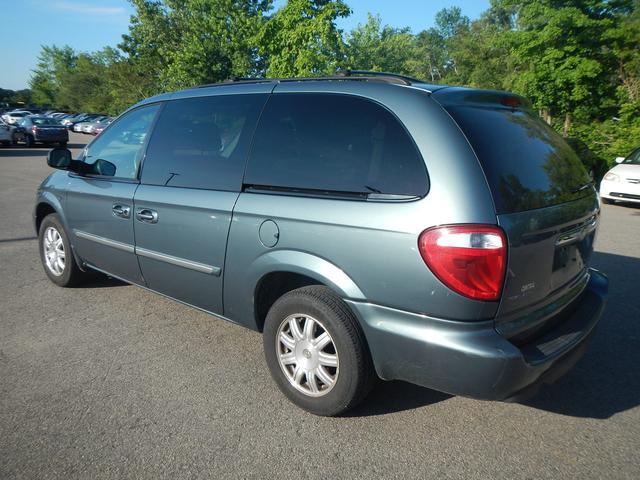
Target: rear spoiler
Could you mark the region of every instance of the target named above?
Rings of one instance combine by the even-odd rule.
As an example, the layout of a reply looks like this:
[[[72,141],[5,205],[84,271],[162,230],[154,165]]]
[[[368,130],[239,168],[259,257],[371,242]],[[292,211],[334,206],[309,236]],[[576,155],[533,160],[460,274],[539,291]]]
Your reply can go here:
[[[440,89],[434,91],[431,96],[444,107],[458,105],[499,108],[506,108],[528,110],[532,108],[530,101],[523,97],[513,93],[496,90],[483,90],[460,87],[449,87]]]

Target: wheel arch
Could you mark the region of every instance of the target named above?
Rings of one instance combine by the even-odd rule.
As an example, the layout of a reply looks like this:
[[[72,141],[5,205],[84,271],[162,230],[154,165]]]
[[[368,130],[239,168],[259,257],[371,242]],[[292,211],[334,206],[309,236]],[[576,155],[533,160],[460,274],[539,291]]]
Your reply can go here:
[[[34,224],[37,235],[40,229],[42,222],[46,216],[55,213],[59,213],[57,209],[48,202],[44,201],[40,201],[36,206],[34,214]]]
[[[289,291],[308,285],[321,285],[327,287],[340,297],[358,300],[364,300],[364,294],[351,278],[341,269],[337,266],[324,259],[305,252],[280,250],[282,251],[269,252],[258,258],[254,264],[255,279],[253,294],[253,313],[257,331],[262,331],[267,312],[276,300]]]

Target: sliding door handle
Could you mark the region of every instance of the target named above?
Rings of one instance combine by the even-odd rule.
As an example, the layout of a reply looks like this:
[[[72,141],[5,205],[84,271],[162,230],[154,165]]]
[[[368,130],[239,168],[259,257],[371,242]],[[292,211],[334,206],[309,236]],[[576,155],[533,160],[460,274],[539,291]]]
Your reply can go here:
[[[125,205],[118,204],[114,204],[112,207],[112,211],[113,215],[117,217],[126,219],[130,218],[130,214],[131,210],[129,206]]]
[[[138,209],[137,208],[136,215],[137,220],[146,223],[157,223],[158,219],[158,213],[154,210],[146,208]]]

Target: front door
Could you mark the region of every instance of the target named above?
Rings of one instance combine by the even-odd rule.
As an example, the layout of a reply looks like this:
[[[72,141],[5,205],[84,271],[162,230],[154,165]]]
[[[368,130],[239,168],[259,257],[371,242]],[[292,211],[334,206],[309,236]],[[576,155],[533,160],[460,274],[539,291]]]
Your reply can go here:
[[[264,93],[243,95],[223,95],[175,100],[167,102],[157,121],[144,162],[141,181],[134,198],[134,225],[138,260],[148,287],[158,292],[211,312],[223,314],[222,291],[226,244],[234,206],[239,194],[250,141],[260,111],[266,100]]]
[[[136,109],[122,116],[85,148],[83,159],[90,167],[88,173],[81,175],[71,174],[66,203],[67,217],[75,251],[82,260],[91,266],[133,283],[144,284],[135,254],[133,197],[138,186],[137,173],[143,155],[147,137],[159,106],[151,105]]]

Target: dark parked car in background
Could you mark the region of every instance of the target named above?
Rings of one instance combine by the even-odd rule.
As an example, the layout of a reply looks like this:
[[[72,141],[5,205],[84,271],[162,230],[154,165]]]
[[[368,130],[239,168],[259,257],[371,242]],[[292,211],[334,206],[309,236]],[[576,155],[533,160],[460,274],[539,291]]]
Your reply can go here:
[[[35,143],[52,144],[56,143],[62,146],[66,146],[69,137],[67,129],[56,120],[48,117],[31,115],[23,118],[13,130],[13,143],[24,142],[27,147],[32,147]]]
[[[511,93],[431,85],[401,76],[368,72],[365,76],[231,82],[152,97],[132,107],[86,147],[77,161],[66,148],[49,152],[48,164],[58,169],[38,188],[34,219],[44,271],[60,287],[85,281],[85,271],[96,270],[159,293],[262,333],[267,365],[278,387],[294,404],[319,415],[337,415],[363,400],[377,378],[406,381],[448,393],[490,400],[517,400],[561,376],[579,360],[591,339],[606,302],[608,278],[589,266],[601,211],[597,194],[581,162],[564,140],[539,118],[525,99]]]

